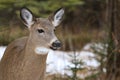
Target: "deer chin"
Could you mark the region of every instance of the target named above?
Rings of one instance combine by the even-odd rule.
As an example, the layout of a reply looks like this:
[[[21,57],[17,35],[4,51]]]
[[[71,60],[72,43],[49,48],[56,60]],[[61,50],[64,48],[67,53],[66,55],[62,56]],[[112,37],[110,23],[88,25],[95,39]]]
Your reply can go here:
[[[47,54],[48,54],[50,50],[50,49],[43,47],[36,47],[35,49],[35,53],[38,54],[44,54],[42,55]]]

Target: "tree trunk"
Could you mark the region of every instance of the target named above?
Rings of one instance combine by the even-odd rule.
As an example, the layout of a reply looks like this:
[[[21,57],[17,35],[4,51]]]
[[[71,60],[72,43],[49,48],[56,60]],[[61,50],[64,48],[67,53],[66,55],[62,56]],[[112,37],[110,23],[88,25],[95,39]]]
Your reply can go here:
[[[108,25],[110,29],[111,27],[110,34],[110,39],[108,45],[109,45],[108,50],[107,61],[108,59],[107,63],[107,67],[106,70],[107,68],[107,73],[106,80],[120,80],[120,7],[119,9],[120,5],[120,1],[118,0],[108,0]]]

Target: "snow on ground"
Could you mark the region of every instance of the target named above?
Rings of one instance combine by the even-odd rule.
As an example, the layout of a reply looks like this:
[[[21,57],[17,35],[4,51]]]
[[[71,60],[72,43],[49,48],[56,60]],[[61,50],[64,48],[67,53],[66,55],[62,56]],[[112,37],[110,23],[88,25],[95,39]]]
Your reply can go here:
[[[70,54],[73,54],[73,52],[69,52],[57,51],[53,51],[48,54],[47,63],[48,64],[47,69],[46,71],[51,73],[52,74],[57,73],[71,75],[73,74],[69,71],[65,69],[68,69],[68,65],[70,67],[74,67],[74,66],[71,62],[72,58],[71,58]],[[83,61],[85,65],[83,66],[89,69],[89,67],[97,68],[100,64],[93,58],[96,56],[92,53],[87,51],[82,51],[80,52],[76,52],[76,54],[77,56],[78,54],[77,59],[82,60],[82,63]]]
[[[6,48],[5,46],[0,46],[0,61]]]
[[[69,71],[64,69],[68,69],[68,66],[73,67],[75,66],[70,62],[72,59],[70,56],[72,54],[73,56],[73,52],[69,52],[59,51],[50,51],[48,55],[47,62],[47,68],[46,72],[53,74],[58,73],[62,74],[65,75],[63,74],[71,75],[73,74]],[[89,50],[89,44],[87,45],[83,48],[83,51],[79,51],[78,53],[78,51],[76,52],[77,58],[77,59],[82,60],[83,63],[84,61],[85,65],[84,67],[91,67],[95,68],[99,66],[100,64],[100,63],[96,61],[94,57],[95,57],[94,53],[87,51],[88,48]],[[0,49],[0,59],[1,59],[6,48],[7,47],[1,46]]]

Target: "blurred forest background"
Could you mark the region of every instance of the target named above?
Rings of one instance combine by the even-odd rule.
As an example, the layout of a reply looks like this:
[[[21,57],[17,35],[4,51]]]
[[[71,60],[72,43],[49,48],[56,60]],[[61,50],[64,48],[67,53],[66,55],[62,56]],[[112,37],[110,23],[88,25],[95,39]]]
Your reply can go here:
[[[80,51],[83,47],[84,46],[89,43],[101,43],[103,48],[104,49],[98,50],[97,51],[95,46],[92,46],[92,49],[96,54],[100,56],[99,59],[100,63],[100,70],[95,73],[97,74],[94,74],[85,78],[84,80],[116,80],[120,80],[120,49],[119,51],[120,45],[120,18],[120,0],[63,0],[14,0],[0,0],[0,46],[7,45],[12,41],[17,38],[28,35],[29,32],[28,32],[26,28],[20,20],[19,11],[22,7],[26,7],[30,9],[36,17],[47,17],[53,12],[59,8],[62,7],[66,8],[65,9],[65,14],[64,19],[61,25],[57,29],[56,33],[57,35],[63,43],[63,46],[61,50],[68,51]],[[80,69],[76,67],[73,69],[74,68],[70,69],[74,72],[75,75],[72,77],[60,77],[58,76],[53,78],[53,80],[83,80],[83,79],[76,78],[76,73]],[[106,45],[108,46],[106,48],[105,44]],[[75,63],[73,64],[77,64],[79,63]],[[103,50],[106,49],[106,51]]]

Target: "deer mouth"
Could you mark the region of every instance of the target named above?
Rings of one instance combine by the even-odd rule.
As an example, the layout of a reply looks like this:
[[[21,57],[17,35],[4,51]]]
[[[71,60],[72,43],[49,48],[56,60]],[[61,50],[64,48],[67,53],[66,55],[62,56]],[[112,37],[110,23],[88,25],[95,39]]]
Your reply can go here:
[[[58,50],[62,47],[50,47],[50,49],[54,50]]]

